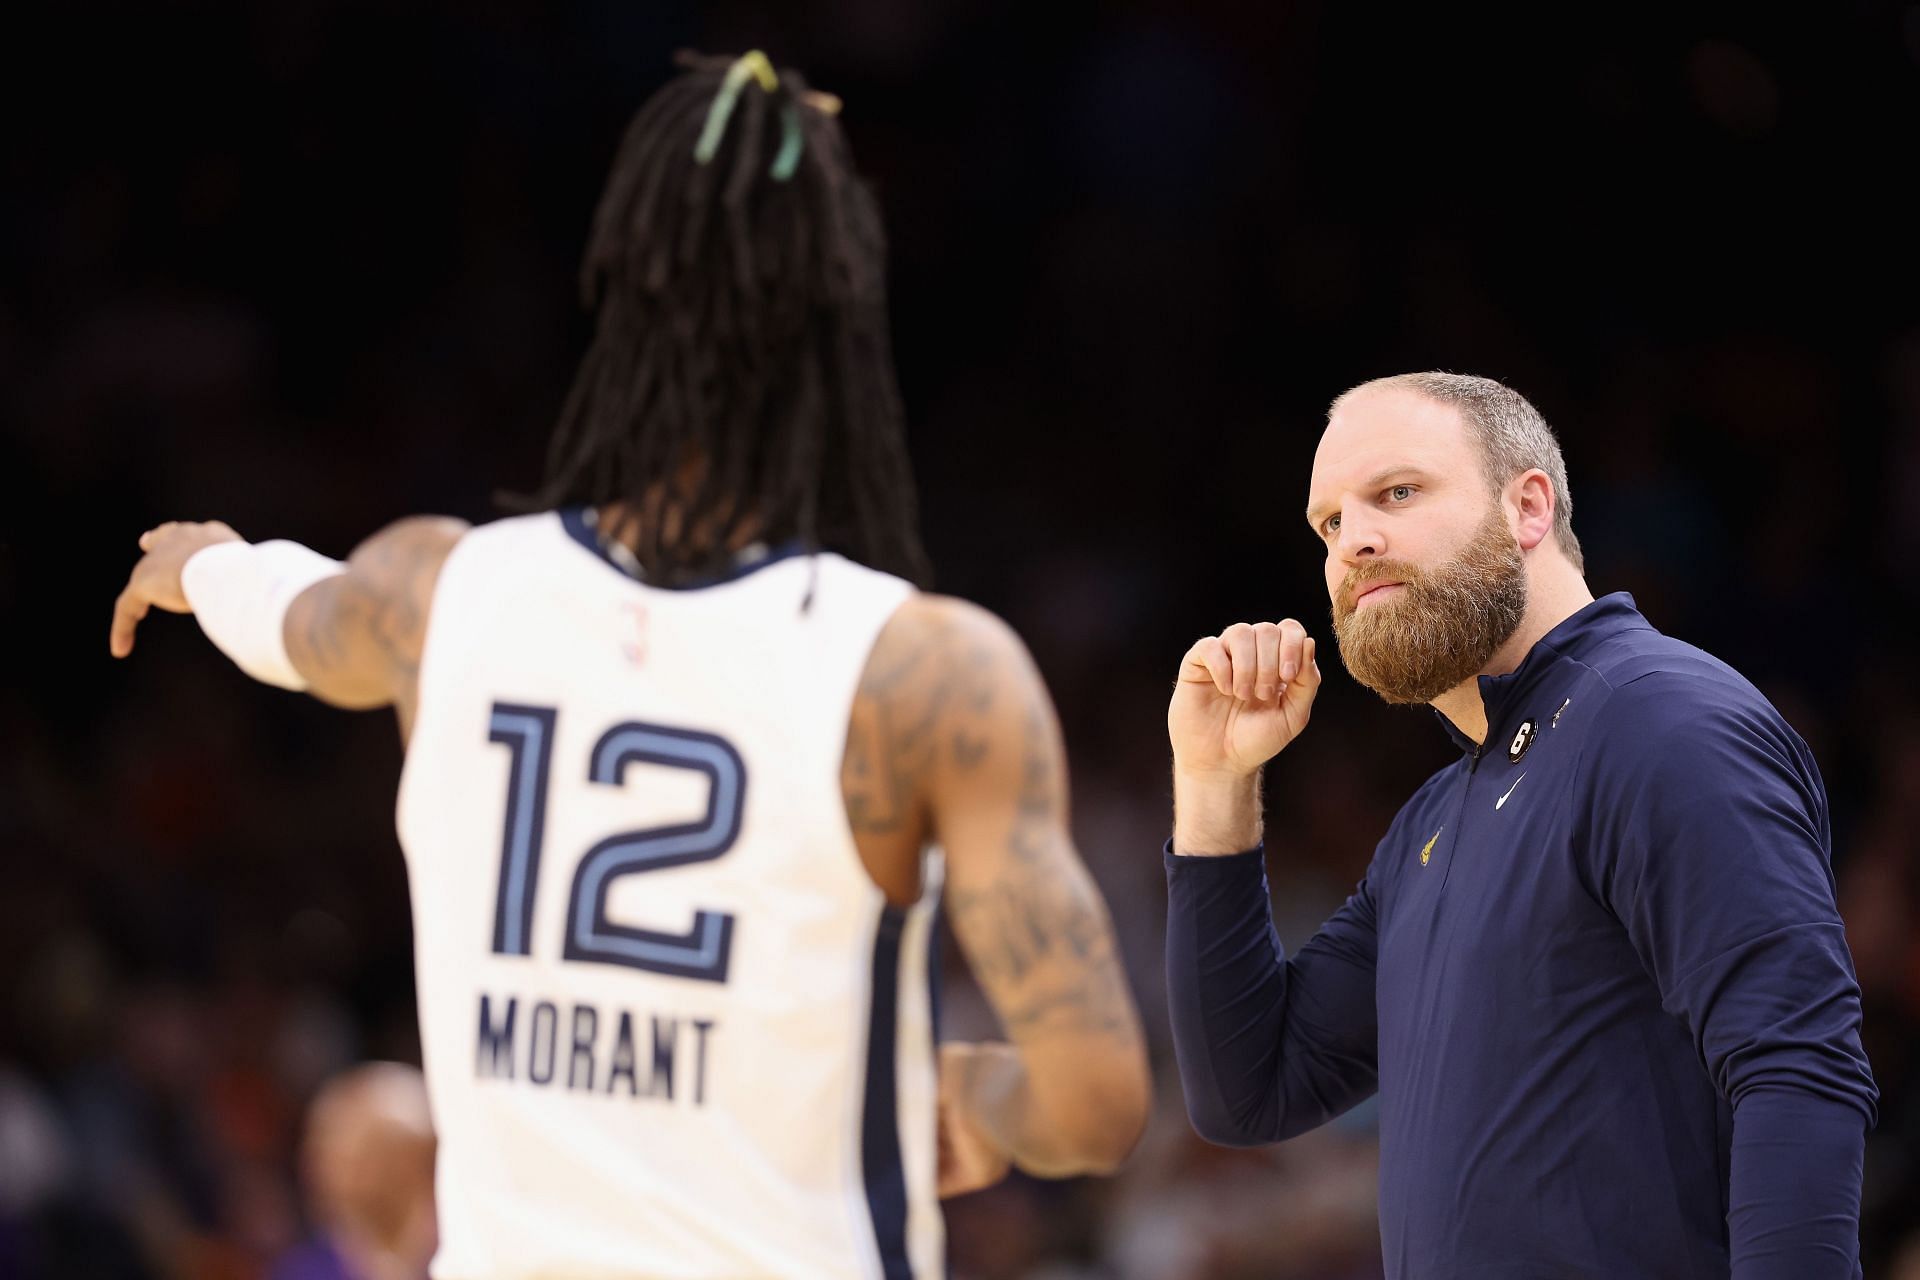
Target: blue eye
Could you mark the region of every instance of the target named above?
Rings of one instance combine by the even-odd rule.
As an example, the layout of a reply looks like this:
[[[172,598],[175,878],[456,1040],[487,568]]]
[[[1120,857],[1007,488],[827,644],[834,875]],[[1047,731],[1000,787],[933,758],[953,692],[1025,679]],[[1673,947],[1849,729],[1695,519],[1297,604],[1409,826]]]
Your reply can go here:
[[[1340,516],[1337,514],[1328,518],[1324,527],[1326,532],[1330,534],[1334,532],[1339,528],[1340,520]]]
[[[1389,491],[1394,501],[1403,502],[1409,499],[1413,491],[1411,485],[1396,485]]]

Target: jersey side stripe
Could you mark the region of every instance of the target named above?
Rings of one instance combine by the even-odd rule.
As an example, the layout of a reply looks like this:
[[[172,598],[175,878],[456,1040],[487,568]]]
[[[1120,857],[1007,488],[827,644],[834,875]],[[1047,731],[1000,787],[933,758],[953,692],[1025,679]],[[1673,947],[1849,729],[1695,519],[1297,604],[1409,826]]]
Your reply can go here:
[[[896,1087],[897,1009],[902,935],[908,913],[889,904],[881,910],[874,946],[862,1135],[862,1162],[864,1181],[884,1280],[914,1280],[907,1248],[907,1196],[899,1132]]]

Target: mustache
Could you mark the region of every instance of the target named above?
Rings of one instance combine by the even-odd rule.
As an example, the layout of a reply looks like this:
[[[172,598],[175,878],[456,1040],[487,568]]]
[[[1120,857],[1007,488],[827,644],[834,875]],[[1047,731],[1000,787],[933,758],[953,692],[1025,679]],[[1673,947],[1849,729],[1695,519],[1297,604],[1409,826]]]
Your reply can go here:
[[[1336,603],[1336,617],[1345,617],[1355,610],[1358,595],[1379,582],[1414,583],[1423,576],[1420,570],[1409,562],[1394,560],[1370,560],[1349,570],[1341,583]]]
[[[1528,601],[1524,555],[1494,510],[1459,550],[1425,565],[1389,559],[1367,560],[1344,573],[1334,609],[1334,628],[1342,659],[1354,678],[1390,703],[1424,703],[1469,679],[1521,622]],[[1389,580],[1405,584],[1392,599],[1362,615],[1355,608],[1355,597]]]

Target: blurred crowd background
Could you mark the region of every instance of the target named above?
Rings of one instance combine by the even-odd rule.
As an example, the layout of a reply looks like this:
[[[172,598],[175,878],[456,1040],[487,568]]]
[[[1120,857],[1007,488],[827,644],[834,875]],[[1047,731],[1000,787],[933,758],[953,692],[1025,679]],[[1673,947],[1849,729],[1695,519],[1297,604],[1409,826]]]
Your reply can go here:
[[[1870,1280],[1920,1277],[1920,726],[1912,620],[1920,600],[1920,229],[1906,185],[1920,148],[1920,6],[1872,0],[1814,6],[1680,5],[1403,14],[1318,0],[846,0],[842,3],[202,0],[160,5],[80,2],[12,14],[0,104],[0,627],[9,661],[0,692],[0,1277],[231,1280],[297,1275],[335,1219],[300,1137],[315,1092],[355,1062],[417,1061],[406,884],[391,820],[399,741],[387,715],[345,715],[244,680],[180,619],[151,622],[131,663],[107,659],[106,621],[143,529],[164,518],[225,518],[249,537],[290,536],[336,556],[386,520],[423,509],[486,519],[497,490],[530,484],[585,331],[575,298],[575,262],[616,135],[682,46],[723,53],[760,45],[846,99],[845,123],[890,219],[897,347],[938,585],[999,609],[1027,636],[1060,701],[1074,763],[1078,841],[1111,898],[1156,1047],[1160,1106],[1136,1160],[1107,1182],[1010,1184],[950,1205],[952,1256],[960,1280],[1356,1280],[1379,1275],[1370,1108],[1279,1149],[1210,1149],[1187,1129],[1164,1025],[1160,844],[1168,823],[1163,699],[1184,646],[1233,620],[1297,615],[1328,635],[1317,547],[1298,514],[1326,401],[1365,377],[1435,367],[1500,376],[1533,398],[1562,434],[1594,590],[1629,589],[1656,625],[1734,662],[1814,747],[1833,799],[1837,874],[1884,1104],[1869,1148],[1862,1234]],[[1332,668],[1311,732],[1270,774],[1271,863],[1282,936],[1301,943],[1355,882],[1394,809],[1452,750],[1426,712],[1387,709]],[[955,1035],[990,1029],[957,963],[946,1001]]]

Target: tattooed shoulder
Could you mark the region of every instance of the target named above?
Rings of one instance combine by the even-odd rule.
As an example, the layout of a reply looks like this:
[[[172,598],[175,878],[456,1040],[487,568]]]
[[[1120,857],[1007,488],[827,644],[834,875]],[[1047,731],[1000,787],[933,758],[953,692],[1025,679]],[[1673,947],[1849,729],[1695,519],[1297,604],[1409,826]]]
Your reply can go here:
[[[986,760],[991,748],[990,718],[996,712],[997,686],[1006,663],[1004,625],[979,607],[946,597],[925,596],[906,603],[884,629],[870,657],[856,694],[843,766],[843,786],[856,832],[892,833],[923,819],[929,786],[938,770],[976,771]]]
[[[401,673],[410,678],[417,674],[434,587],[447,556],[466,529],[464,522],[432,517],[417,517],[397,522],[357,551],[351,564],[357,573],[364,559],[371,598],[369,622],[373,639]]]

